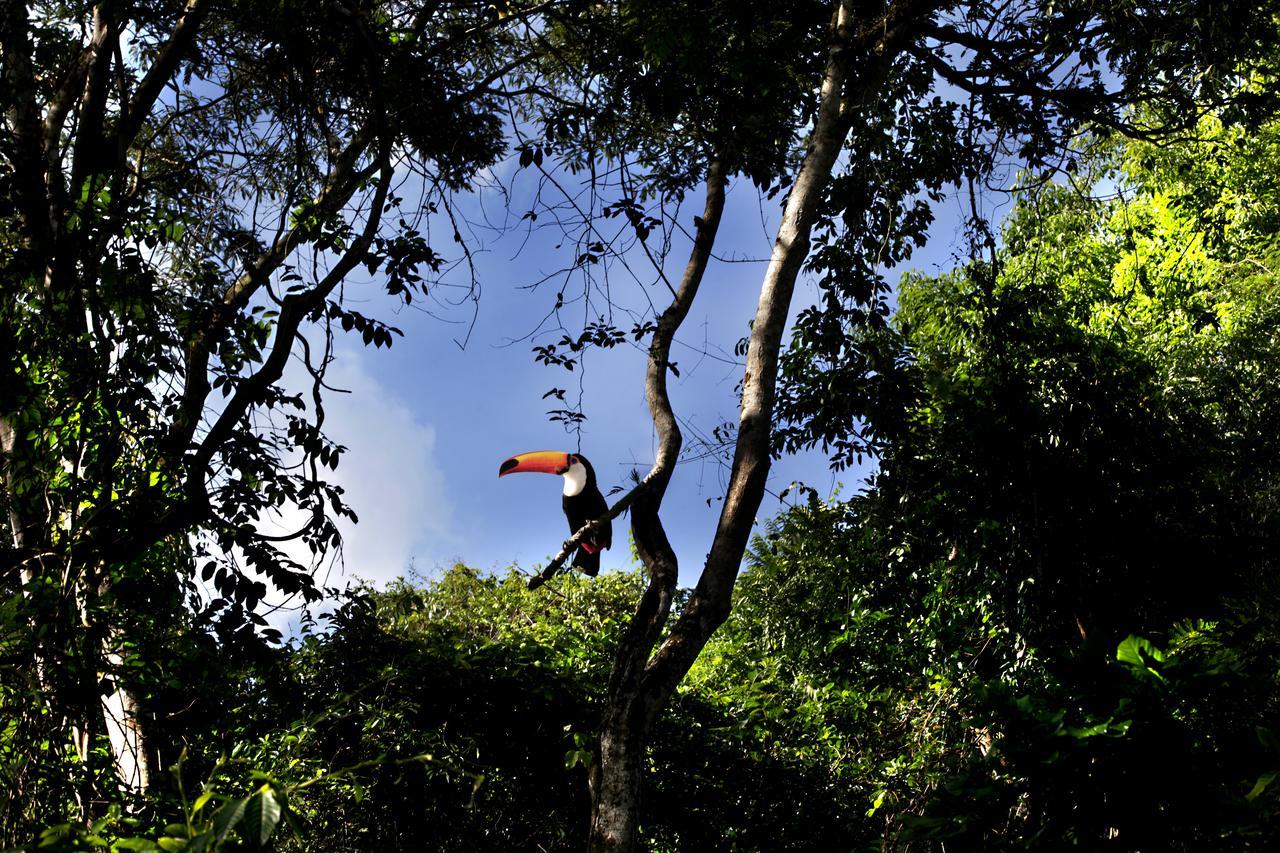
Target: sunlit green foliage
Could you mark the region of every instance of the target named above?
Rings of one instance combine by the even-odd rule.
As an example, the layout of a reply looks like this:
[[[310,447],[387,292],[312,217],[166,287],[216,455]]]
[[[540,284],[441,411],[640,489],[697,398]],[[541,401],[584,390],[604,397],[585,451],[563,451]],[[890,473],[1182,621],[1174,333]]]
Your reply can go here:
[[[401,586],[352,601],[337,614],[334,633],[306,637],[291,658],[281,700],[293,715],[314,713],[320,697],[334,697],[340,711],[317,722],[305,752],[337,766],[379,756],[395,760],[428,750],[434,762],[407,766],[386,763],[357,774],[358,787],[318,786],[299,808],[307,838],[324,837],[338,849],[371,849],[411,836],[428,848],[509,849],[580,849],[584,843],[589,808],[583,783],[593,756],[592,729],[603,698],[618,634],[644,584],[638,573],[620,573],[589,580],[569,575],[546,591],[528,592],[522,575],[483,576],[460,565],[422,587]],[[830,774],[824,756],[776,743],[766,746],[769,715],[742,710],[718,677],[685,690],[656,732],[645,790],[644,835],[657,850],[713,849],[731,842],[743,849],[806,849],[828,839],[849,838],[859,822],[840,817],[849,796]]]
[[[311,602],[324,596],[311,572],[341,544],[335,519],[356,517],[326,476],[345,450],[324,436],[323,375],[336,334],[355,331],[366,346],[389,346],[399,331],[351,306],[348,273],[362,269],[393,306],[421,298],[445,260],[431,247],[424,216],[506,152],[508,141],[500,94],[489,86],[529,45],[513,32],[531,12],[519,4],[488,5],[274,0],[232,2],[7,3],[0,14],[0,415],[0,613],[0,717],[8,721],[0,748],[0,780],[13,795],[0,800],[0,838],[32,821],[93,820],[159,776],[193,724],[187,692],[205,692],[240,674],[236,652],[276,633],[258,608],[270,589]],[[406,169],[422,176],[415,205],[396,196]],[[300,526],[282,530],[293,511]]]
[[[859,757],[872,756],[860,779],[880,781],[873,804],[898,843],[983,848],[1239,849],[1274,844],[1278,813],[1270,788],[1280,762],[1271,728],[1280,704],[1275,662],[1280,653],[1274,556],[1280,535],[1276,487],[1280,464],[1280,317],[1274,231],[1276,128],[1226,130],[1212,118],[1201,121],[1199,141],[1170,147],[1098,140],[1069,185],[1041,185],[1021,193],[996,254],[938,278],[907,277],[891,329],[853,328],[842,359],[822,360],[804,335],[797,336],[787,367],[793,415],[821,412],[803,427],[839,459],[845,450],[829,437],[854,434],[872,439],[882,463],[867,492],[846,504],[795,509],[767,536],[742,594],[741,615],[774,601],[774,623],[755,640],[825,664],[835,687],[881,698],[880,722],[861,730]]]

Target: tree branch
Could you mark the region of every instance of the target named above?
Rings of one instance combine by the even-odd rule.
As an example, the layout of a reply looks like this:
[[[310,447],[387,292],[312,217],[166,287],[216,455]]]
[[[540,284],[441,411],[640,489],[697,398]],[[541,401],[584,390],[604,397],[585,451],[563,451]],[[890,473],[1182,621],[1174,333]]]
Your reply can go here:
[[[556,5],[562,0],[543,0],[526,8],[491,18],[483,23],[473,27],[457,31],[449,37],[434,45],[425,53],[424,58],[430,59],[443,54],[460,44],[481,33],[504,26],[517,21],[524,21],[540,12]],[[415,23],[413,29],[415,39],[421,36],[429,22],[429,12],[434,11],[434,7],[427,3]]]
[[[922,46],[911,51],[914,56],[926,64],[943,80],[971,96],[988,97],[1022,98],[1053,105],[1067,115],[1083,121],[1090,121],[1133,138],[1144,138],[1150,134],[1131,123],[1123,120],[1108,108],[1135,101],[1135,92],[1132,84],[1126,83],[1113,92],[1101,92],[1093,88],[1077,86],[1061,86],[1045,87],[1012,79],[1001,82],[982,82],[976,78],[976,72],[971,74],[958,70],[942,60],[937,52]],[[1194,126],[1194,119],[1199,119],[1199,113],[1193,113],[1193,117],[1184,121],[1183,126]]]
[[[208,374],[211,349],[237,314],[303,240],[304,232],[300,226],[294,226],[275,240],[270,248],[258,256],[231,285],[187,345],[183,396],[167,442],[169,456],[175,463],[193,439],[201,419],[210,388]],[[368,146],[374,132],[370,123],[357,133],[335,163],[329,179],[314,201],[315,209],[326,215],[335,212],[348,202],[359,186],[382,166],[376,161],[358,172],[354,170],[359,157]]]
[[[706,180],[706,205],[696,227],[695,240],[683,275],[672,302],[659,318],[650,346],[646,372],[646,397],[658,437],[658,451],[650,471],[602,517],[589,522],[571,536],[539,575],[530,580],[529,589],[537,588],[556,574],[582,541],[589,538],[605,523],[615,518],[638,501],[643,493],[646,501],[652,501],[653,520],[662,531],[656,515],[680,452],[683,440],[669,400],[666,377],[669,366],[670,349],[676,333],[690,310],[709,261],[724,207],[726,178],[723,164],[718,157],[710,163]]]
[[[259,371],[243,380],[194,453],[194,468],[187,476],[203,476],[202,470],[233,430],[235,424],[251,406],[261,401],[267,388],[281,378],[302,320],[313,311],[322,306],[329,295],[366,256],[380,225],[383,206],[389,193],[392,175],[389,153],[384,151],[376,161],[380,174],[369,208],[369,214],[364,230],[327,274],[311,289],[285,297],[282,303],[273,348]]]
[[[728,487],[711,550],[692,597],[668,637],[645,667],[645,691],[649,696],[650,718],[658,712],[717,627],[727,618],[731,605],[732,590],[764,491],[770,463],[770,439],[778,357],[796,279],[809,250],[811,231],[824,190],[848,133],[848,118],[842,111],[852,59],[854,0],[838,0],[832,23],[832,37],[814,127],[807,152],[788,197],[764,280],[746,357],[739,428]],[[886,21],[883,28],[871,28],[858,34],[860,39],[875,38],[874,42],[858,47],[875,58],[858,83],[863,92],[883,81],[895,56],[902,21]],[[905,15],[918,13],[908,2],[899,7]],[[884,33],[893,33],[893,40],[886,43]]]
[[[143,78],[127,106],[122,105],[122,114],[114,132],[114,144],[117,161],[122,161],[168,81],[173,77],[178,65],[193,42],[210,5],[210,0],[188,0],[168,40],[161,48],[154,62]]]
[[[549,562],[540,573],[529,580],[526,586],[532,590],[543,585],[562,569],[565,563],[583,541],[590,539],[604,524],[613,520],[630,508],[641,493],[649,487],[652,472],[640,481],[631,490],[612,506],[606,514],[585,524],[564,541],[560,550]]]
[[[272,348],[261,368],[241,382],[188,461],[183,497],[149,523],[128,524],[117,518],[91,525],[93,531],[87,538],[100,543],[98,557],[116,561],[132,559],[153,543],[207,517],[210,509],[205,480],[210,462],[251,407],[261,402],[268,388],[282,376],[302,321],[323,305],[328,296],[367,255],[381,222],[382,211],[390,190],[393,174],[389,151],[384,146],[373,166],[379,172],[364,229],[339,260],[315,286],[303,292],[289,295],[283,300]],[[134,515],[141,516],[152,509],[144,494],[134,505]],[[115,538],[108,538],[108,531],[126,531]]]
[[[25,3],[6,3],[0,21],[0,48],[4,57],[3,98],[7,122],[13,139],[13,165],[14,179],[21,205],[19,211],[24,243],[42,253],[47,250],[51,237],[50,213],[44,180],[45,173],[42,154],[42,130],[31,60],[32,45],[30,39],[28,13]]]
[[[69,186],[74,198],[79,198],[82,183],[108,155],[104,143],[104,126],[108,99],[107,92],[110,80],[108,72],[113,53],[106,50],[97,50],[86,67],[78,115],[78,125]],[[116,27],[105,2],[94,6],[92,42],[105,43],[116,36]],[[61,266],[74,266],[74,259],[67,259]]]
[[[51,164],[57,160],[61,141],[61,132],[68,114],[78,95],[83,93],[90,66],[103,54],[111,28],[95,26],[92,36],[63,74],[61,82],[48,105],[44,125],[44,146],[46,160]],[[103,3],[95,8],[95,23],[99,18],[99,11]]]
[[[696,220],[695,239],[686,268],[671,304],[660,316],[650,346],[646,374],[646,397],[659,441],[655,462],[646,478],[626,497],[633,499],[632,528],[637,551],[648,572],[650,580],[621,639],[611,674],[596,759],[591,766],[589,780],[593,801],[589,850],[631,848],[631,842],[618,836],[617,817],[612,811],[621,790],[635,794],[646,732],[666,697],[644,688],[645,665],[668,620],[678,580],[678,559],[666,536],[658,512],[681,448],[682,438],[667,392],[670,347],[696,296],[710,258],[724,208],[726,179],[723,161],[717,156],[709,165],[706,181],[706,202],[702,218]],[[634,825],[623,830],[634,833]]]

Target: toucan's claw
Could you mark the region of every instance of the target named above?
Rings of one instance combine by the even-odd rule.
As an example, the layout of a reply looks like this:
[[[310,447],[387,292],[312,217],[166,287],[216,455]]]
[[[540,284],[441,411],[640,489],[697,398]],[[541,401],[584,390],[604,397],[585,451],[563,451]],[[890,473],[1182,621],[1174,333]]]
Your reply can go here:
[[[545,569],[539,574],[531,578],[527,583],[527,589],[532,590],[537,589],[562,572],[567,571],[562,565],[557,567]]]

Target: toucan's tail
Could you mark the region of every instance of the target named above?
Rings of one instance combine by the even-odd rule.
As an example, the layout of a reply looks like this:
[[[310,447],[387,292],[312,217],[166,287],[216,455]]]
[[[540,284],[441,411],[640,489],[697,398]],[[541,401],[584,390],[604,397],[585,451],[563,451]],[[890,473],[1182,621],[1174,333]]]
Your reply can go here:
[[[586,575],[593,577],[598,575],[600,567],[600,555],[599,551],[589,551],[585,548],[579,547],[575,553],[572,565]]]

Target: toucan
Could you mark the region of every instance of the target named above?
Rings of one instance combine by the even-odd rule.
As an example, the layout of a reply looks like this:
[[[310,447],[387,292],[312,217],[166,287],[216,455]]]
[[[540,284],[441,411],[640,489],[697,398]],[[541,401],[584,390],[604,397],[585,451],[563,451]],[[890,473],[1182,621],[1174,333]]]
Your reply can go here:
[[[538,472],[564,475],[562,506],[571,534],[575,533],[586,524],[607,514],[608,506],[598,486],[594,469],[584,455],[556,451],[536,451],[512,456],[500,465],[499,477],[520,472]],[[611,546],[612,526],[609,520],[603,526],[580,544],[574,555],[572,565],[589,576],[597,576],[600,566],[600,551]]]

